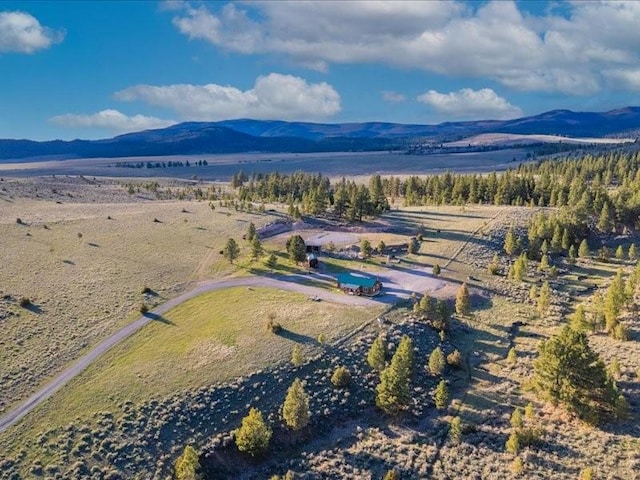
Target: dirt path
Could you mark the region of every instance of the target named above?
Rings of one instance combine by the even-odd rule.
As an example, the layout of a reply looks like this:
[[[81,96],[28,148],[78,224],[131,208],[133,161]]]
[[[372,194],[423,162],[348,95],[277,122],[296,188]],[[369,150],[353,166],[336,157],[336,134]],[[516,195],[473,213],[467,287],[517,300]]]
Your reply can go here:
[[[108,350],[133,334],[144,326],[153,321],[154,315],[162,315],[174,307],[189,299],[207,292],[235,287],[267,287],[296,292],[337,303],[354,306],[367,306],[380,305],[377,301],[371,299],[334,293],[320,288],[294,282],[298,275],[290,276],[250,277],[242,277],[219,280],[209,280],[198,283],[195,288],[179,296],[168,301],[151,312],[152,315],[142,316],[113,334],[95,346],[75,363],[60,374],[49,383],[16,408],[0,418],[0,434],[24,417],[38,405],[46,400]]]

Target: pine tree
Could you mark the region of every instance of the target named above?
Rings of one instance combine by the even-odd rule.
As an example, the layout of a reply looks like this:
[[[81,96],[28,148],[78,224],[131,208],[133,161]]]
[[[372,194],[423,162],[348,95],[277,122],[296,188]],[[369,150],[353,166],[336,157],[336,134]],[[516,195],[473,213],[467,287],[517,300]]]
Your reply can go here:
[[[572,245],[569,247],[568,256],[569,263],[574,264],[577,256],[576,246]]]
[[[224,258],[228,260],[232,265],[234,260],[235,260],[239,257],[240,251],[239,247],[237,243],[233,238],[229,238],[226,243],[223,249],[223,254]]]
[[[581,258],[587,258],[591,255],[588,244],[586,239],[583,239],[580,244],[579,246],[578,253],[578,257]]]
[[[566,227],[563,232],[561,244],[561,250],[566,251],[570,248],[571,244],[571,238],[569,232],[569,231]]]
[[[267,258],[265,261],[265,266],[271,270],[275,269],[277,265],[277,256],[273,253],[271,253]]]
[[[518,406],[513,412],[510,419],[510,424],[512,428],[517,429],[521,428],[523,425],[523,418],[521,409]]]
[[[420,312],[428,319],[432,319],[436,313],[434,300],[426,293],[420,300],[421,301],[417,304]]]
[[[588,328],[588,323],[586,319],[585,309],[583,305],[578,305],[575,311],[572,316],[570,325],[573,330],[580,331],[586,331]]]
[[[257,235],[257,231],[255,226],[254,223],[250,223],[244,238],[249,242],[251,242]]]
[[[198,480],[202,478],[201,473],[201,467],[199,461],[199,457],[195,449],[191,446],[187,444],[182,454],[175,462],[175,476],[176,480]]]
[[[549,258],[547,254],[543,254],[541,258],[540,264],[538,268],[539,273],[540,272],[545,272],[550,269],[548,268],[550,267],[549,262]]]
[[[310,420],[309,398],[305,391],[302,383],[300,379],[296,378],[288,390],[282,409],[282,416],[285,423],[289,428],[295,431],[299,430],[307,426]]]
[[[446,361],[444,353],[440,347],[436,347],[431,353],[428,360],[428,368],[430,372],[434,375],[441,375],[446,367]]]
[[[628,256],[629,260],[634,261],[637,259],[636,248],[635,243],[632,243],[629,248],[628,252]]]
[[[397,414],[410,402],[410,387],[409,385],[411,373],[413,366],[413,343],[408,336],[404,336],[401,340],[395,353],[388,367],[384,369],[381,375],[380,382],[376,388],[376,405],[388,414]]]
[[[504,250],[507,254],[507,255],[511,256],[515,254],[517,250],[517,242],[515,233],[513,227],[510,227],[505,237],[504,246]]]
[[[537,304],[538,313],[542,316],[546,315],[550,306],[551,302],[551,290],[549,284],[545,281],[542,286],[539,293]]]
[[[443,379],[441,379],[436,388],[434,394],[434,399],[435,405],[438,410],[442,410],[446,408],[449,400],[449,392],[446,381]]]
[[[488,272],[492,275],[496,275],[498,274],[500,270],[500,266],[499,259],[497,254],[494,254],[492,261],[489,263],[488,268]]]
[[[288,239],[286,245],[286,249],[288,253],[290,258],[296,263],[304,262],[306,258],[306,246],[304,241],[300,235],[294,235]]]
[[[535,418],[535,412],[533,404],[530,401],[526,406],[524,412],[524,419],[531,423]]]
[[[432,272],[434,276],[439,276],[441,272],[441,268],[437,263],[435,264],[434,264],[432,268]]]
[[[540,252],[543,257],[547,255],[549,251],[549,244],[547,240],[545,239],[542,244],[540,250]]]
[[[618,260],[623,260],[625,256],[624,250],[622,245],[619,245],[616,250],[615,254],[615,258]]]
[[[462,430],[461,419],[458,415],[451,420],[450,424],[449,433],[449,437],[452,443],[455,444],[459,444],[462,436]]]
[[[456,298],[455,308],[458,315],[465,316],[469,315],[470,311],[470,297],[468,287],[464,282],[457,293]]]
[[[367,362],[372,369],[379,371],[377,372],[381,372],[385,369],[386,361],[386,349],[385,345],[384,338],[381,333],[374,341],[369,350],[367,354]]]
[[[380,240],[379,244],[378,242],[377,250],[380,255],[382,255],[383,254],[386,247],[386,245],[384,241]]]
[[[251,408],[247,416],[242,419],[240,428],[235,431],[235,439],[236,445],[239,451],[248,453],[253,457],[267,450],[272,435],[272,431],[265,423],[261,412],[255,408]]]
[[[252,240],[251,243],[251,255],[254,260],[256,260],[263,255],[264,252],[263,247],[258,237],[258,235],[255,235]]]
[[[613,229],[613,223],[612,216],[610,212],[609,203],[604,201],[597,224],[597,228],[604,233],[610,233]]]
[[[304,362],[303,353],[302,355],[302,350],[299,344],[295,344],[292,349],[292,353],[291,360],[292,364],[297,367],[303,364]]]
[[[519,452],[520,448],[519,439],[518,435],[516,431],[512,431],[505,445],[505,448],[508,453],[516,454]]]
[[[598,423],[603,415],[611,415],[615,413],[615,406],[618,393],[613,382],[608,375],[603,361],[589,346],[587,336],[582,332],[577,332],[566,325],[558,335],[540,344],[538,357],[534,363],[534,386],[541,397],[555,403],[559,402],[582,419],[593,424]]]
[[[369,258],[373,252],[373,248],[370,242],[366,239],[362,239],[360,243],[360,250],[363,258]]]

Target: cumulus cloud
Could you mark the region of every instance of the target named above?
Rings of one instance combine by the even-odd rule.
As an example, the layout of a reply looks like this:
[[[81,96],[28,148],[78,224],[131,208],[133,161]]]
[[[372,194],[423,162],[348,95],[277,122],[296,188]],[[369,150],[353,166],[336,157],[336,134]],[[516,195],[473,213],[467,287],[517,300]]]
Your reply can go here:
[[[386,90],[381,92],[382,97],[384,101],[391,103],[400,103],[406,101],[406,96],[400,93],[393,91],[386,91]]]
[[[396,67],[421,69],[446,75],[488,78],[514,89],[533,91],[553,91],[571,94],[590,94],[598,91],[606,80],[603,72],[609,70],[632,72],[640,62],[640,2],[571,2],[566,5],[567,14],[563,15],[552,9],[539,16],[523,13],[514,1],[494,1],[478,5],[461,2],[387,2],[371,1],[349,2],[305,2],[267,1],[226,5],[214,12],[208,4],[196,6],[185,1],[174,13],[173,22],[179,31],[193,39],[203,40],[225,50],[247,54],[271,54],[284,55],[303,65],[322,71],[333,63],[382,63]]]
[[[340,111],[340,95],[328,83],[309,83],[303,79],[295,76],[272,73],[257,78],[252,89],[243,91],[235,87],[215,84],[200,85],[178,84],[162,86],[138,85],[127,88],[114,94],[115,99],[126,101],[134,101],[139,100],[151,105],[173,109],[182,119],[209,121],[237,118],[298,120],[314,120],[328,117]]]
[[[52,44],[61,42],[66,34],[62,31],[58,31],[42,26],[37,19],[30,14],[18,11],[0,11],[0,52],[10,52],[30,54],[43,49],[49,48]]]
[[[108,109],[92,114],[65,114],[52,117],[49,121],[57,125],[68,127],[85,127],[102,128],[107,129],[115,133],[122,133],[138,131],[150,129],[163,128],[176,123],[175,121],[159,119],[155,117],[140,115],[128,116],[116,110]]]
[[[465,88],[456,92],[442,93],[432,90],[418,96],[418,101],[427,104],[439,113],[446,114],[458,120],[465,120],[483,118],[487,118],[500,120],[521,117],[523,113],[521,109],[511,104],[504,98],[497,95],[493,90],[488,88],[477,90]]]

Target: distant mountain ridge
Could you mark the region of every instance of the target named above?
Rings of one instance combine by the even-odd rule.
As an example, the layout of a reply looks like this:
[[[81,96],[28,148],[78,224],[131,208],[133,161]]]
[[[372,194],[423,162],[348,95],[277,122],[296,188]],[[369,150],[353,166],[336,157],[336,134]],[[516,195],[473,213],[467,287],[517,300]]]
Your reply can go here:
[[[404,124],[377,122],[328,124],[321,123],[242,119],[213,122],[185,122],[165,128],[124,134],[109,139],[37,142],[29,140],[0,140],[0,159],[18,159],[44,156],[66,158],[79,158],[177,155],[260,152],[323,152],[356,150],[363,151],[398,149],[417,139],[439,142],[485,133],[537,134],[583,137],[599,137],[640,129],[640,107],[627,107],[606,112],[575,112],[568,110],[555,110],[532,116],[509,120],[486,120],[442,123],[437,125]]]

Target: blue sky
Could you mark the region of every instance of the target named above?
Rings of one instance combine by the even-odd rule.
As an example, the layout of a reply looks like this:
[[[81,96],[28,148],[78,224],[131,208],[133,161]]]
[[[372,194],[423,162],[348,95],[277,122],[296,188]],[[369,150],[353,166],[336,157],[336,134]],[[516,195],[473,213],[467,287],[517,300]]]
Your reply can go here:
[[[425,123],[490,118],[513,118],[559,108],[578,110],[604,110],[640,104],[640,2],[550,2],[538,1],[456,2],[364,2],[303,2],[93,1],[19,2],[3,1],[0,8],[0,138],[64,139],[108,137],[125,132],[166,126],[176,122],[250,118],[333,122],[384,121],[408,123]]]

